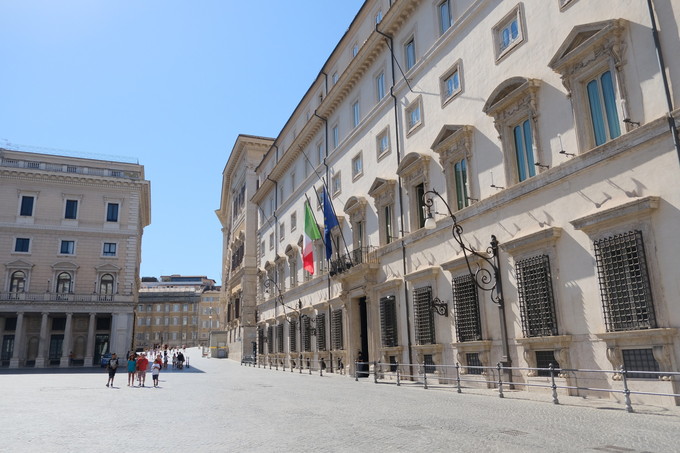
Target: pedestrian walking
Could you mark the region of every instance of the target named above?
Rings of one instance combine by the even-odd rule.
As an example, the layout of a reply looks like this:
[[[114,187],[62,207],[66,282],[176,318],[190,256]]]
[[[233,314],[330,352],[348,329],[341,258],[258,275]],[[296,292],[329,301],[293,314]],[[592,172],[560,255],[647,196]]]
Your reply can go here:
[[[116,353],[113,353],[107,365],[107,369],[109,375],[106,387],[109,387],[113,388],[114,379],[118,365],[118,359]]]
[[[140,358],[137,359],[137,366],[138,382],[140,387],[145,387],[145,378],[149,363],[145,353],[142,353]]]
[[[160,356],[158,356],[156,360],[153,362],[152,367],[152,374],[153,384],[154,388],[157,388],[159,384],[159,376],[162,365]]]
[[[134,386],[134,382],[137,368],[136,367],[136,361],[137,363],[136,355],[135,353],[131,353],[128,358],[127,364],[128,378],[128,386]]]

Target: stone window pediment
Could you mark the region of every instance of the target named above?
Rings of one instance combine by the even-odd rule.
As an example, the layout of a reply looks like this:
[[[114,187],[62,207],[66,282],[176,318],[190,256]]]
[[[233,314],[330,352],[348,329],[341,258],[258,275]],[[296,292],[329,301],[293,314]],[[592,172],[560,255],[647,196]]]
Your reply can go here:
[[[343,208],[343,211],[354,221],[359,221],[365,219],[365,209],[368,203],[364,197],[360,196],[353,196],[348,199]]]
[[[285,255],[289,257],[289,259],[294,256],[298,253],[298,247],[294,245],[290,244],[286,246],[285,251],[284,250]]]
[[[52,265],[53,270],[69,270],[73,271],[78,269],[79,267],[78,265],[72,262],[69,262],[65,261],[63,262],[59,262]]]
[[[423,178],[427,179],[428,169],[428,165],[431,158],[427,155],[420,153],[415,152],[407,154],[398,165],[397,173],[404,181],[405,185],[409,185],[411,180],[419,179]]]
[[[34,265],[23,260],[16,260],[5,264],[5,267],[9,269],[18,270],[31,270],[34,266]]]
[[[488,115],[502,118],[508,116],[521,107],[531,107],[534,112],[537,110],[535,94],[540,84],[540,80],[521,77],[512,77],[499,84],[489,97],[486,102],[482,110]]]
[[[658,196],[649,196],[644,198],[638,199],[607,209],[593,213],[571,221],[570,222],[575,229],[584,231],[587,235],[592,235],[602,230],[618,224],[622,224],[635,219],[642,221],[648,219],[652,211],[658,208],[660,199]]]
[[[376,204],[379,205],[386,204],[382,201],[386,200],[390,200],[387,202],[392,202],[394,199],[394,189],[396,185],[396,181],[391,179],[376,178],[370,188],[368,192],[369,195],[374,198]]]
[[[112,264],[104,264],[95,267],[96,271],[102,273],[109,272],[114,273],[118,273],[121,269],[120,267]]]

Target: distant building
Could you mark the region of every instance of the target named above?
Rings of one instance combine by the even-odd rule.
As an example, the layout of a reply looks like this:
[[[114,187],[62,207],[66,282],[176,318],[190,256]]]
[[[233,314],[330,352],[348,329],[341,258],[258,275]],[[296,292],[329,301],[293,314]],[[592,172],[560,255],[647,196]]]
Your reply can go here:
[[[144,177],[144,167],[138,164],[31,153],[0,148],[0,257],[3,267],[0,277],[0,315],[1,365],[13,368],[24,366],[42,367],[98,364],[102,354],[113,352],[123,354],[130,349],[133,329],[133,311],[138,295],[138,279],[143,228],[150,224],[150,184]]]
[[[213,322],[216,329],[220,324],[218,303],[211,300],[219,300],[219,287],[215,287],[215,281],[204,276],[191,276],[171,275],[161,276],[160,281],[152,277],[143,277],[141,285],[138,304],[136,310],[135,333],[135,348],[148,348],[159,345],[179,346],[184,345],[188,347],[199,345],[201,336],[206,336],[203,343],[207,344],[208,334],[210,328],[209,324],[204,322],[203,309],[209,301],[214,305],[214,311],[205,315],[206,320],[214,316]],[[205,329],[201,326],[206,324]]]

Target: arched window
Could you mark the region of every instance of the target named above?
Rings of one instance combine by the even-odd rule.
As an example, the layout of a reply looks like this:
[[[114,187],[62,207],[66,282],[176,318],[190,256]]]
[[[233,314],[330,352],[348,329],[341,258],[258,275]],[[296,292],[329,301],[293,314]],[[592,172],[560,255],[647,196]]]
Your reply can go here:
[[[105,274],[101,276],[99,290],[100,288],[100,295],[112,295],[114,286],[114,277],[110,274]]]
[[[70,293],[71,291],[72,279],[70,274],[66,272],[63,272],[58,275],[57,280],[57,293]]]
[[[25,289],[26,275],[23,271],[16,271],[11,275],[10,292],[24,292]]]

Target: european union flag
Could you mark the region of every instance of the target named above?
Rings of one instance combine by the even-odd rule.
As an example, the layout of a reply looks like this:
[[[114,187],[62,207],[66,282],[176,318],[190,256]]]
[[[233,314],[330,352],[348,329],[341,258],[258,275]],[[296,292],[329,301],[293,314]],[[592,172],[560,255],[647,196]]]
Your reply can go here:
[[[324,238],[326,250],[326,258],[330,259],[332,255],[332,248],[331,231],[335,226],[339,226],[338,221],[333,209],[331,202],[329,198],[325,186],[323,192],[323,202],[324,224]]]

